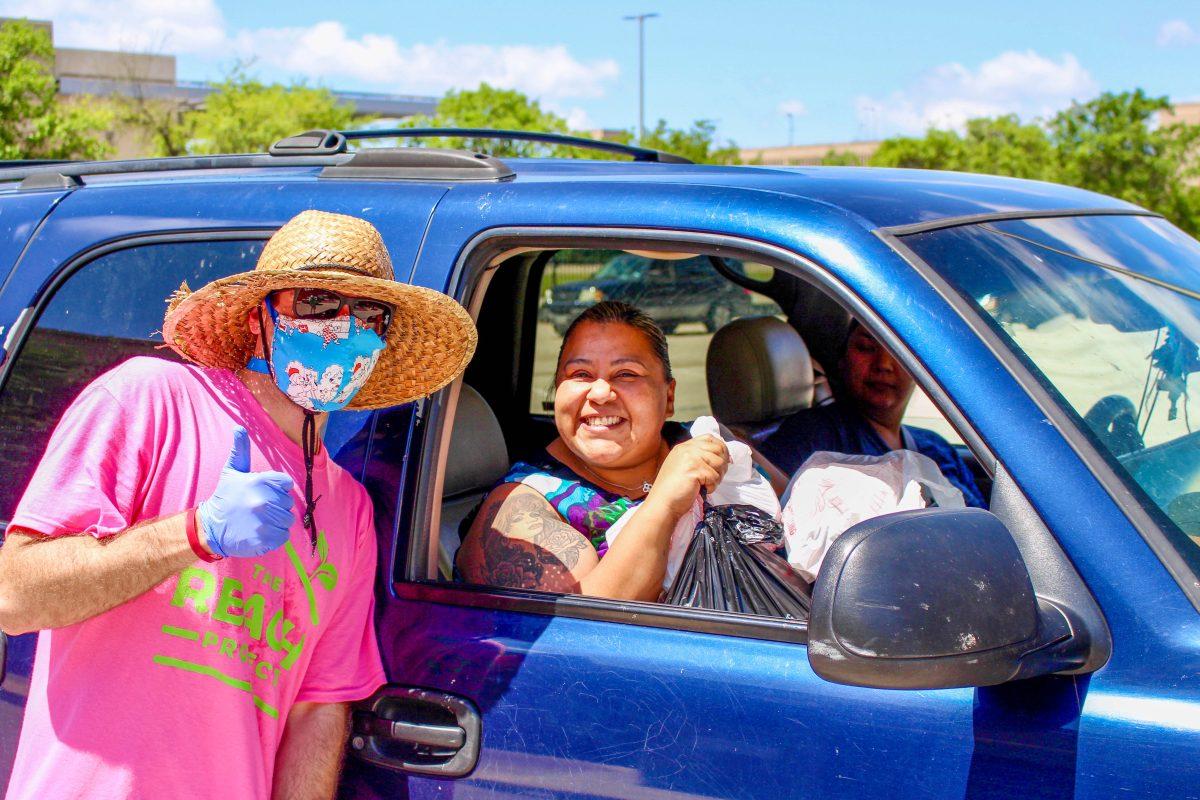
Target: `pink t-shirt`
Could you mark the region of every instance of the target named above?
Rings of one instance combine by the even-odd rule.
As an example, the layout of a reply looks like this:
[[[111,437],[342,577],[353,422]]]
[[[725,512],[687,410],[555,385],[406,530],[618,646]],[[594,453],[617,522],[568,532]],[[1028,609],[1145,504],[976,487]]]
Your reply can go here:
[[[376,548],[371,505],[364,488],[320,451],[313,469],[319,546],[315,555],[298,513],[288,544],[260,558],[228,558],[215,563],[197,562],[144,594],[80,624],[40,632],[26,712],[7,797],[11,800],[58,798],[269,798],[276,756],[290,707],[297,702],[348,702],[369,696],[384,680],[372,619]],[[101,538],[115,534],[135,523],[194,507],[211,495],[231,448],[233,425],[245,426],[252,442],[251,470],[281,470],[294,478],[295,509],[303,510],[304,467],[301,448],[287,438],[234,374],[149,358],[133,358],[97,379],[81,393],[61,420],[10,524],[51,536],[81,532]]]

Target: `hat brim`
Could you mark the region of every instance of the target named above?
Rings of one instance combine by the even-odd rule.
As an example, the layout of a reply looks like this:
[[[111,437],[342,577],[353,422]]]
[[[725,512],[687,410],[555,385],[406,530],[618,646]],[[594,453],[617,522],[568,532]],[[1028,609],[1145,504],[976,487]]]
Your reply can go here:
[[[245,367],[253,352],[256,338],[247,321],[250,310],[260,305],[269,293],[286,288],[327,288],[346,295],[372,298],[391,304],[395,310],[385,338],[386,345],[370,377],[346,408],[371,409],[402,404],[424,397],[445,386],[464,370],[474,352],[478,336],[473,322],[463,307],[447,296],[434,290],[334,269],[253,270],[214,281],[194,292],[172,298],[163,325],[164,342],[184,359],[203,366],[238,370]]]

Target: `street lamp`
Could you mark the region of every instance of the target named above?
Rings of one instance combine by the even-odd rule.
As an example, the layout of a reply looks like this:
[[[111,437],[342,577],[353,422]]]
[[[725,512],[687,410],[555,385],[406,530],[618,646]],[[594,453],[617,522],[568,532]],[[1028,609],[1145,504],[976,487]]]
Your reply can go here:
[[[659,13],[645,13],[634,15],[627,15],[622,18],[627,21],[637,20],[638,26],[638,54],[639,76],[639,88],[638,141],[640,145],[643,141],[645,132],[644,119],[644,23],[646,19],[658,17]]]

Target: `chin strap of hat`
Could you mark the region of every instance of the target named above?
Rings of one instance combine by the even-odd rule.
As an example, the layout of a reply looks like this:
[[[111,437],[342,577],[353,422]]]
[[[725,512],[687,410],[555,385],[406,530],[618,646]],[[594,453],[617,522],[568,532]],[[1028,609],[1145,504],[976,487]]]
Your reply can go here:
[[[302,409],[304,416],[301,435],[301,440],[305,471],[305,487],[304,491],[305,507],[302,522],[309,534],[313,554],[317,554],[317,534],[315,524],[315,507],[319,498],[313,498],[313,464],[318,447],[318,443],[314,410]],[[266,333],[264,318],[265,305],[270,301],[264,297],[264,307],[259,314],[260,340],[262,342],[264,357],[273,382],[278,386],[272,359],[269,351],[270,345]]]

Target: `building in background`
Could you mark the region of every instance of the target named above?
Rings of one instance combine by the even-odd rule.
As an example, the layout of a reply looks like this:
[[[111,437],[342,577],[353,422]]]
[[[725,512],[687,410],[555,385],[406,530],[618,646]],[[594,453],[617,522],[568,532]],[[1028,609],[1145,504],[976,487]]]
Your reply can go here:
[[[870,158],[879,147],[881,141],[853,141],[847,142],[751,148],[744,148],[739,151],[742,161],[748,164],[757,164],[779,166],[805,166],[820,165],[824,157],[831,152],[838,153],[847,153],[856,158],[859,165],[866,165]]]
[[[1160,124],[1166,125],[1176,123],[1185,123],[1191,125],[1200,125],[1200,102],[1191,102],[1187,103],[1176,103],[1172,113],[1160,115]]]
[[[180,110],[203,107],[205,100],[215,89],[208,83],[178,80],[175,55],[54,47],[54,71],[60,95],[66,98],[101,97],[114,95],[178,105]],[[330,90],[338,101],[353,104],[356,113],[394,119],[399,119],[419,114],[434,114],[438,98],[425,96]],[[147,144],[138,130],[115,130],[110,137],[115,150],[113,158],[130,158],[146,154]],[[53,40],[52,22],[30,20],[32,24],[47,31]],[[0,18],[1,23],[9,20]]]

